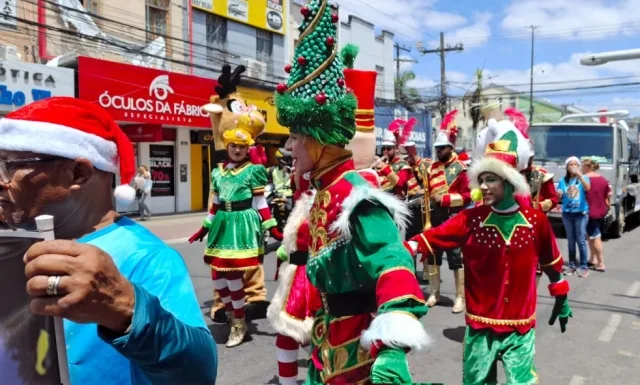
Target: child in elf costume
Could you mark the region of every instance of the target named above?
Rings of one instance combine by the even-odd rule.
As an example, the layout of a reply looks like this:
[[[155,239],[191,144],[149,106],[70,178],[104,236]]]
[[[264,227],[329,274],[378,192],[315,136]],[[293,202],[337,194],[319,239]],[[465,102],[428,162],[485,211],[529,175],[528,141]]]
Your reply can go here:
[[[250,132],[255,132],[257,126],[265,125],[258,115],[244,114],[238,118],[237,127],[223,132],[223,139],[228,149],[228,159],[212,171],[212,184],[213,204],[202,227],[189,241],[202,240],[208,234],[207,247],[205,251],[205,262],[211,266],[214,286],[231,316],[231,331],[226,347],[233,347],[242,343],[247,332],[244,305],[245,292],[242,278],[245,271],[258,269],[260,264],[259,260],[264,254],[264,230],[269,229],[274,238],[283,239],[276,227],[276,221],[272,217],[263,193],[267,182],[267,174],[264,166],[253,164],[248,157],[248,148],[255,143]]]
[[[464,254],[467,329],[465,334],[463,360],[463,385],[495,384],[497,380],[497,358],[503,359],[507,384],[528,384],[539,383],[534,363],[535,348],[536,298],[536,268],[538,261],[550,280],[549,291],[555,298],[555,304],[549,324],[559,318],[562,333],[572,313],[567,298],[569,284],[561,276],[563,262],[550,223],[543,212],[517,203],[516,195],[529,196],[529,187],[524,177],[518,171],[517,134],[513,129],[488,146],[484,157],[475,160],[469,170],[469,178],[472,185],[481,191],[484,205],[463,211],[440,226],[428,230],[411,239],[417,250],[427,253],[461,246]]]
[[[307,275],[311,284],[319,290],[323,307],[316,315],[311,333],[312,350],[307,384],[367,384],[412,383],[406,357],[407,350],[424,348],[429,338],[419,320],[427,311],[422,293],[413,272],[413,262],[401,239],[395,222],[406,223],[407,207],[398,199],[375,188],[355,169],[352,153],[343,147],[354,137],[356,129],[356,101],[352,93],[347,91],[341,61],[337,54],[336,27],[338,16],[332,13],[327,0],[313,0],[302,9],[304,20],[299,28],[301,34],[288,84],[278,84],[275,100],[280,124],[290,128],[291,135],[286,145],[300,173],[310,172],[312,185],[317,191],[309,217],[310,242]]]

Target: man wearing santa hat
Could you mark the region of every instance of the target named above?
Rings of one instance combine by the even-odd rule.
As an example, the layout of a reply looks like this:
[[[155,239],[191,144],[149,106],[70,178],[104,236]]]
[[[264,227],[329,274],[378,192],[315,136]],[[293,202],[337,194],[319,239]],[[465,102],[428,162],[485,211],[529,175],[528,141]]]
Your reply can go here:
[[[99,383],[105,385],[134,384],[212,384],[216,381],[217,357],[215,344],[204,322],[187,269],[180,255],[142,227],[114,211],[111,187],[114,172],[119,171],[123,185],[116,187],[115,199],[127,205],[135,199],[135,191],[128,185],[136,172],[132,144],[107,112],[95,104],[67,97],[55,97],[35,102],[0,119],[0,216],[13,228],[34,229],[34,217],[43,214],[53,215],[55,222],[55,233],[59,240],[40,242],[23,251],[27,280],[26,292],[32,297],[30,309],[38,315],[63,317],[71,384]]]

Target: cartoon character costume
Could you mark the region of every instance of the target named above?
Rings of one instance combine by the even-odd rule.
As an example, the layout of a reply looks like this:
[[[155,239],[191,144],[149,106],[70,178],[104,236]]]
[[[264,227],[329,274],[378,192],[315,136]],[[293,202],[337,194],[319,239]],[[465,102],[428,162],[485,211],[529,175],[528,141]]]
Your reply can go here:
[[[216,94],[210,97],[210,103],[203,106],[203,110],[209,113],[211,122],[215,148],[215,154],[212,168],[216,167],[227,158],[227,149],[224,143],[223,135],[225,131],[234,128],[239,117],[243,115],[249,115],[258,121],[261,113],[253,106],[248,106],[241,94],[237,91],[237,87],[246,68],[241,65],[231,72],[231,66],[224,65],[215,88]],[[264,279],[264,270],[261,263],[258,268],[244,271],[242,280],[245,290],[245,301],[248,318],[262,318],[266,317],[267,299],[267,292]],[[228,322],[230,318],[226,316],[224,305],[214,288],[214,302],[211,308],[210,317],[217,322]],[[252,145],[249,150],[249,158],[253,164],[266,164],[266,154],[261,145]],[[255,126],[256,132],[250,132],[254,139],[263,132],[264,127]],[[210,192],[208,208],[211,209],[213,204],[212,196]]]
[[[536,266],[539,262],[550,279],[549,292],[556,300],[550,321],[552,325],[558,317],[563,333],[572,314],[567,299],[569,285],[561,276],[563,262],[550,224],[545,214],[538,210],[517,204],[516,195],[529,195],[529,188],[524,177],[517,171],[518,157],[516,150],[518,138],[514,131],[510,131],[488,146],[484,157],[475,160],[469,171],[471,183],[474,187],[479,187],[481,176],[490,173],[498,177],[492,182],[486,180],[482,183],[504,183],[504,197],[498,202],[465,210],[441,225],[414,237],[418,249],[430,253],[455,247],[462,247],[464,255],[467,327],[464,342],[463,365],[463,384],[497,383],[496,360],[501,357],[506,371],[506,383],[530,384],[537,383],[538,377],[534,364],[535,346],[536,303],[537,297],[535,284]]]
[[[228,312],[232,312],[231,331],[226,347],[233,347],[242,343],[247,332],[247,326],[245,320],[244,299],[245,295],[242,277],[244,271],[257,269],[260,265],[260,259],[264,254],[264,231],[269,230],[274,238],[281,239],[281,235],[276,227],[276,221],[272,217],[263,193],[267,182],[267,174],[264,166],[254,164],[247,159],[238,163],[227,160],[212,171],[212,183],[213,205],[201,228],[189,241],[201,240],[208,234],[207,245],[204,258],[206,263],[211,267],[214,287],[220,296]],[[264,122],[259,115],[244,114],[238,118],[237,127],[224,132],[223,139],[227,145],[235,144],[249,147],[255,143],[251,133],[264,126]]]
[[[312,352],[306,384],[349,384],[412,383],[406,357],[407,349],[419,349],[427,344],[427,335],[419,320],[427,311],[421,291],[413,273],[413,262],[401,239],[395,222],[406,222],[407,209],[398,199],[373,187],[355,168],[351,152],[343,148],[352,139],[356,130],[356,99],[346,88],[341,61],[337,54],[336,27],[338,16],[332,13],[327,0],[313,0],[302,9],[304,19],[299,28],[301,33],[288,84],[280,84],[275,98],[279,122],[301,138],[296,146],[303,146],[312,160],[311,183],[317,191],[309,218],[310,243],[307,276],[320,293],[323,306],[314,319],[311,337]]]
[[[428,191],[429,197],[442,196],[439,203],[434,202],[430,203],[430,221],[433,227],[439,226],[450,218],[458,213],[471,203],[469,183],[467,175],[467,167],[458,157],[456,153],[452,152],[451,157],[444,162],[437,160],[431,165],[428,171],[425,186]],[[463,258],[459,247],[446,250],[442,249],[433,254],[423,254],[422,261],[427,261],[423,273],[423,278],[429,281],[430,293],[426,304],[431,307],[435,306],[440,300],[441,269],[443,252],[446,252],[449,269],[453,271],[455,281],[456,295],[452,309],[452,313],[460,313],[464,311],[465,300]],[[435,147],[449,147],[454,150],[457,139],[458,131],[456,123],[457,109],[447,114],[443,119],[434,143]]]

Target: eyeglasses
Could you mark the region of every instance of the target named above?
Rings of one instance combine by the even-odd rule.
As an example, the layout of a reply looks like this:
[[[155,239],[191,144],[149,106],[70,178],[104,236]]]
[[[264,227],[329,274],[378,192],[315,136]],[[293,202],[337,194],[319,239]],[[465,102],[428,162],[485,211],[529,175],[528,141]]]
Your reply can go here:
[[[17,165],[23,165],[33,163],[47,162],[63,159],[59,157],[45,157],[47,158],[39,157],[35,157],[33,158],[29,158],[13,160],[0,160],[0,181],[6,184],[10,183],[13,177],[11,170]]]

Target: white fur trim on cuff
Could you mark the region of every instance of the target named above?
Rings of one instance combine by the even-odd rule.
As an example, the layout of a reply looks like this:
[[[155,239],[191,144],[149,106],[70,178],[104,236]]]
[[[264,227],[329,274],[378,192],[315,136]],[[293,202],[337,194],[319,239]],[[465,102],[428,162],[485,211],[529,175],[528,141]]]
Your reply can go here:
[[[483,173],[489,172],[495,174],[508,181],[514,186],[516,194],[525,195],[530,195],[530,189],[525,177],[513,167],[502,161],[489,156],[485,156],[472,164],[468,171],[469,181],[471,188],[479,188],[478,177]]]
[[[382,191],[368,186],[354,186],[352,191],[348,197],[343,201],[341,211],[337,219],[330,227],[331,231],[336,231],[342,236],[348,238],[351,236],[350,219],[351,215],[357,206],[364,201],[369,201],[378,203],[383,207],[388,210],[401,233],[405,231],[410,221],[410,217],[411,213],[406,204],[391,194]]]
[[[409,348],[413,350],[421,350],[427,347],[431,341],[420,321],[408,314],[401,312],[390,312],[376,316],[368,329],[363,332],[360,343],[365,349],[369,350],[375,341],[379,341],[386,346],[397,348]]]
[[[0,123],[0,150],[11,151],[25,151],[71,159],[83,158],[87,159],[98,169],[109,172],[116,172],[118,165],[118,154],[116,144],[92,134],[85,133],[76,129],[52,123],[1,118]]]

